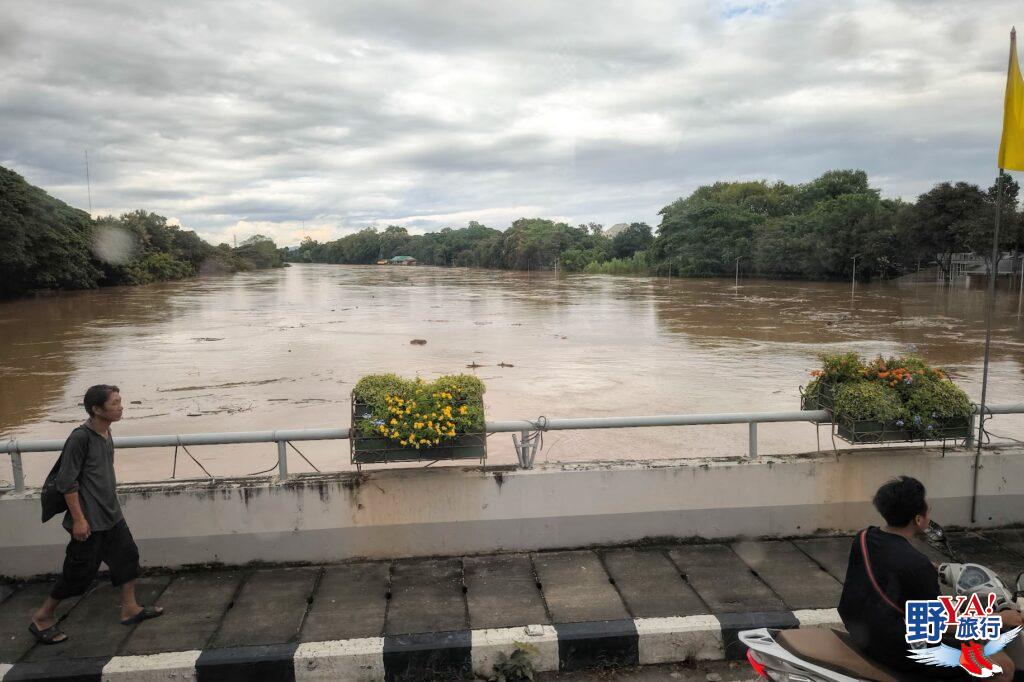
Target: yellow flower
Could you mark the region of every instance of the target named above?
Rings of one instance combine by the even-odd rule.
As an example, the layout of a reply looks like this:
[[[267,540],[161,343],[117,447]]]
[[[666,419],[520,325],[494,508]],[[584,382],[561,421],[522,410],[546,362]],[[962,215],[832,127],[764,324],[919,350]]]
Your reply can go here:
[[[400,443],[400,445],[404,447],[405,446],[407,445],[407,441],[405,440],[401,440]]]
[[[390,424],[393,426],[398,424],[398,423],[397,419],[393,418],[390,420]]]
[[[382,425],[380,425],[379,430],[382,434],[387,434],[388,431],[386,426]]]
[[[438,445],[440,441],[440,439],[439,438],[435,438],[433,442],[435,444],[433,445]]]
[[[414,423],[414,427],[415,429],[419,429],[423,427],[423,423],[418,421]]]
[[[455,431],[454,430],[450,430],[446,435],[450,437],[455,437],[456,435]]]
[[[392,431],[390,435],[391,439],[396,439],[400,436],[399,435],[397,432],[398,431]]]
[[[466,405],[462,405],[459,409],[459,413],[464,415],[468,412],[468,408]]]
[[[434,425],[432,420],[428,420],[427,425],[428,427],[433,428]]]

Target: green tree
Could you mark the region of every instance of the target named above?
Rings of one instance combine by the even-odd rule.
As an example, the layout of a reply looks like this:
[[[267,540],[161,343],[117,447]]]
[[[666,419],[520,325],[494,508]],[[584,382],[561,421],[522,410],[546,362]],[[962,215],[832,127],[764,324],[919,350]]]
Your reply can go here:
[[[616,258],[631,258],[635,253],[646,250],[655,240],[650,226],[642,222],[634,222],[614,236],[611,241],[612,255]]]

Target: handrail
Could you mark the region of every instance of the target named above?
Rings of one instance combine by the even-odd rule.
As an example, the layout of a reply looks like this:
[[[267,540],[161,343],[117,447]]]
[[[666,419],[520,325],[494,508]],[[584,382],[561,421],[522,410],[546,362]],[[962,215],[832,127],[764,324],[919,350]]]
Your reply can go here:
[[[540,431],[681,426],[724,424],[749,424],[749,457],[757,457],[757,423],[822,422],[831,420],[826,410],[797,410],[773,412],[706,413],[700,414],[618,417],[568,418],[541,418],[534,420],[489,421],[485,423],[487,433],[521,433],[524,437],[530,432]],[[293,441],[336,440],[350,438],[350,428],[318,428],[239,432],[203,433],[114,437],[113,444],[119,448],[162,447],[256,443],[278,443],[279,473],[282,480],[287,478],[287,458],[284,445]],[[0,443],[0,453],[10,453],[15,489],[19,491],[25,488],[21,454],[60,451],[65,443],[62,439],[24,441],[13,439]],[[1024,402],[986,406],[986,412],[991,415],[1024,413]]]

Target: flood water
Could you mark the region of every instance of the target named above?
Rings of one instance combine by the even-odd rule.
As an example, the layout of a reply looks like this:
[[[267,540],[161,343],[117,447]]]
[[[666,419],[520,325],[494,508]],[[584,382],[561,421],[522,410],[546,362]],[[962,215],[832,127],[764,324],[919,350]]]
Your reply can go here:
[[[984,332],[984,291],[910,283],[851,284],[762,281],[703,280],[571,275],[414,267],[298,265],[289,268],[138,287],[116,288],[0,303],[0,437],[26,439],[62,438],[86,416],[79,402],[89,384],[112,383],[120,386],[127,411],[114,433],[128,435],[348,426],[352,385],[365,373],[391,372],[433,378],[444,373],[473,372],[487,383],[486,408],[490,420],[784,410],[799,409],[798,392],[821,351],[854,350],[868,356],[915,350],[947,370],[975,401],[979,401]],[[747,428],[734,426],[548,432],[538,461],[729,456],[747,452]],[[1016,402],[1024,399],[1024,330],[1016,294],[1002,291],[996,303],[989,402]],[[245,474],[267,469],[277,460],[274,445],[190,447],[213,475]],[[118,450],[117,468],[120,480],[159,480],[171,476],[173,449]],[[817,449],[816,428],[808,423],[760,425],[761,453],[794,453]],[[350,468],[347,441],[296,444],[311,461],[323,470]],[[514,462],[510,434],[489,438],[491,463]],[[56,455],[25,454],[29,483],[39,483]],[[996,417],[991,431],[1024,440],[1024,417]],[[203,476],[199,468],[180,452],[177,477]],[[309,471],[310,467],[292,452],[290,470]],[[0,457],[0,479],[11,480],[8,457]],[[821,447],[832,447],[827,429],[821,430]]]

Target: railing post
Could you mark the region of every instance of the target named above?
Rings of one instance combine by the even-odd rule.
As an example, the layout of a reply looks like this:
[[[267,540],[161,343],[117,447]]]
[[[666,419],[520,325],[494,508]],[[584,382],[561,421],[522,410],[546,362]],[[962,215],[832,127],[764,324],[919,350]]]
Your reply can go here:
[[[277,440],[278,456],[279,481],[286,481],[288,477],[287,462],[287,442],[282,440]]]
[[[972,414],[970,418],[970,426],[968,435],[965,441],[965,447],[969,448],[974,446],[975,442],[975,434],[977,422],[977,418],[978,418],[976,414]]]
[[[15,441],[15,447],[10,453],[14,486],[15,491],[20,492],[24,490],[25,481],[22,460],[22,456],[20,452],[17,448],[17,444]]]
[[[749,424],[749,444],[748,455],[751,460],[758,456],[757,439],[757,427],[758,423],[752,420]]]

